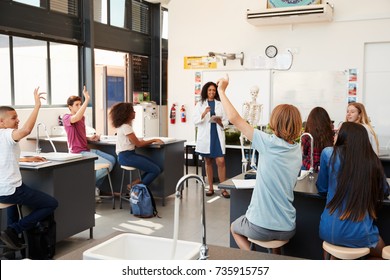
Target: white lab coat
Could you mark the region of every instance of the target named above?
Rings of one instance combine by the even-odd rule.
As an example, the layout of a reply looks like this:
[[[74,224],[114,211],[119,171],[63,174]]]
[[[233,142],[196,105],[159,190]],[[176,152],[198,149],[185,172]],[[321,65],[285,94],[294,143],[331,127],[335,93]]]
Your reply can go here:
[[[210,154],[210,129],[211,125],[209,121],[210,119],[210,113],[206,114],[203,119],[200,118],[208,105],[207,99],[205,102],[199,101],[196,106],[194,112],[193,117],[193,121],[196,127],[198,127],[197,134],[196,148],[195,151],[201,153],[206,154]],[[217,132],[223,154],[225,154],[225,136],[224,129],[228,124],[228,120],[226,115],[223,109],[222,103],[215,99],[215,116],[222,116],[222,121],[223,127],[217,124]]]

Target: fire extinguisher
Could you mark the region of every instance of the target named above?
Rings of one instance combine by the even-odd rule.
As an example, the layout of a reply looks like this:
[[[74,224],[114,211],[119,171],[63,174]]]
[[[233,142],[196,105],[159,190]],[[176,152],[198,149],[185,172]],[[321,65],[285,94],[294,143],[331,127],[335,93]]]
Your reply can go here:
[[[175,124],[176,120],[176,111],[175,104],[173,104],[170,111],[170,122],[171,124]]]
[[[186,121],[186,112],[185,107],[183,104],[181,107],[180,114],[181,118],[181,122],[185,123]]]

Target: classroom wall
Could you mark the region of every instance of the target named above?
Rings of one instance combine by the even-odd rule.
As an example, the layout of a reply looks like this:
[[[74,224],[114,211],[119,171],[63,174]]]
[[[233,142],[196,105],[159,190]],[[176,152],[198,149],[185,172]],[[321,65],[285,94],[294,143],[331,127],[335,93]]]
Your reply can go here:
[[[187,109],[187,123],[181,123],[178,118],[175,125],[168,124],[168,131],[169,137],[174,137],[191,141],[195,139],[195,131],[192,121],[192,115],[194,103],[194,78],[196,70],[184,70],[184,56],[206,56],[210,51],[217,52],[235,53],[244,52],[245,56],[244,65],[241,67],[239,60],[227,61],[226,67],[219,61],[217,70],[224,70],[253,69],[253,57],[264,56],[264,49],[271,44],[276,45],[281,53],[286,53],[288,47],[294,51],[293,65],[289,71],[303,72],[308,71],[341,71],[355,67],[358,71],[358,83],[357,93],[358,101],[363,101],[364,79],[363,81],[365,44],[379,42],[390,42],[390,33],[387,28],[390,24],[390,1],[386,0],[367,1],[361,0],[336,0],[330,1],[334,6],[334,17],[333,22],[278,25],[257,27],[250,24],[246,21],[246,9],[254,10],[266,7],[266,0],[227,1],[223,0],[171,0],[168,5],[169,13],[169,49],[168,72],[168,109],[173,103],[177,103],[179,108],[184,104]],[[250,100],[249,90],[243,89],[243,100]],[[345,111],[346,107],[339,110]]]

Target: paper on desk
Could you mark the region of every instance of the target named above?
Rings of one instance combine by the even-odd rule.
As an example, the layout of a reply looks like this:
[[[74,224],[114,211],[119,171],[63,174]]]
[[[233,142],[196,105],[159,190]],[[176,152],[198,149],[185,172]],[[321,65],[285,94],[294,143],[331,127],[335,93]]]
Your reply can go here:
[[[232,179],[232,181],[237,189],[253,189],[255,185],[256,179]]]
[[[42,161],[40,162],[19,162],[19,165],[22,166],[38,166],[52,162],[50,161]]]

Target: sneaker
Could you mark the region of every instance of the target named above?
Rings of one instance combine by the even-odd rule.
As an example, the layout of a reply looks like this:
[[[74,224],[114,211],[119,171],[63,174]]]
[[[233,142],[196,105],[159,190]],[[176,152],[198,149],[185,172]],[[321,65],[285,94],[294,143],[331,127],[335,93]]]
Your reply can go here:
[[[1,232],[1,236],[0,237],[7,247],[14,250],[19,250],[24,247],[23,246],[18,236],[18,235],[14,229],[10,227],[8,227],[8,228]]]
[[[97,187],[95,187],[95,196],[100,196],[100,189]]]

